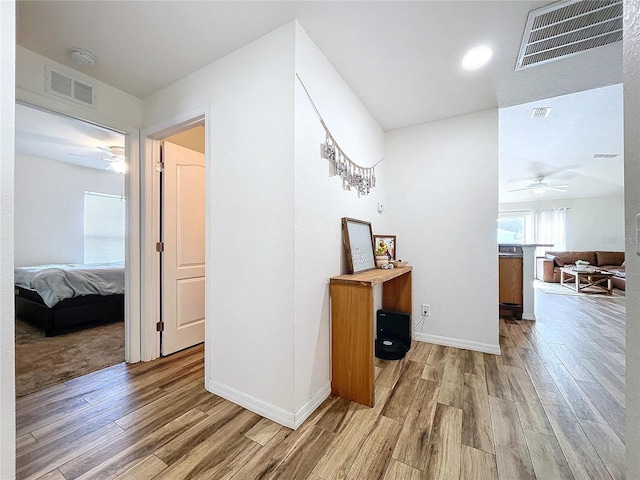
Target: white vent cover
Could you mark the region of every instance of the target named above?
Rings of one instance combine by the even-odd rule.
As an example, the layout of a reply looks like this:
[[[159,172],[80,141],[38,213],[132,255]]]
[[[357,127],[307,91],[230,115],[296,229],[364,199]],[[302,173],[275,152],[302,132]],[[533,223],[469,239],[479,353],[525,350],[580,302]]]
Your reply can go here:
[[[594,48],[622,40],[623,34],[623,0],[602,0],[596,1],[584,0],[564,0],[542,8],[530,11],[515,69],[517,70],[569,56]]]
[[[58,70],[54,70],[53,67],[47,65],[45,69],[45,91],[50,94],[60,97],[73,102],[79,104],[93,108],[97,108],[95,89],[95,85],[85,80],[80,80]]]
[[[550,107],[537,107],[532,109],[532,118],[544,118],[548,117],[549,114],[551,109]]]
[[[605,154],[597,153],[593,155],[593,158],[599,158],[606,159],[615,158],[619,156],[619,154]]]

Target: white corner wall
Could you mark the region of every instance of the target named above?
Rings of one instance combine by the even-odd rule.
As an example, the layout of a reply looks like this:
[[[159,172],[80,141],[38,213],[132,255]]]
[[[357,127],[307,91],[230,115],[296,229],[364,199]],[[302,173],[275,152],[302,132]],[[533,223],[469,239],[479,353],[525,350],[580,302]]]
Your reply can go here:
[[[145,99],[143,103],[143,121],[146,128],[152,128],[210,105],[211,116],[207,131],[207,218],[207,274],[206,285],[208,329],[205,344],[205,356],[209,371],[206,386],[211,391],[281,423],[293,425],[294,399],[294,202],[294,23],[291,22]]]
[[[626,432],[625,439],[627,455],[627,479],[637,478],[640,471],[640,295],[640,262],[636,215],[640,215],[640,21],[640,4],[635,0],[624,0],[624,42],[623,46],[624,80],[625,166],[626,252],[626,326],[627,330],[626,345]]]
[[[400,257],[413,264],[413,312],[419,312],[421,303],[431,304],[431,313],[420,330],[414,329],[415,339],[491,353],[499,353],[498,332],[498,265],[496,235],[496,224],[498,213],[498,111],[493,109],[408,128],[387,132],[387,161],[391,167],[386,210],[396,228],[388,234],[397,234]],[[421,318],[414,313],[414,325]]]
[[[2,67],[0,74],[0,479],[10,479],[15,477],[15,364],[14,341],[13,252],[13,191],[13,176],[15,105],[15,1],[1,1],[0,6],[0,63]]]
[[[84,255],[84,192],[88,191],[116,195],[124,195],[124,176],[118,173],[82,167],[52,160],[17,154],[15,161],[15,266],[24,266],[54,263],[83,263]]]
[[[294,78],[295,84],[295,315],[295,401],[296,423],[300,422],[330,393],[331,371],[330,347],[331,343],[330,316],[329,278],[345,272],[341,225],[341,217],[350,217],[372,222],[374,232],[380,233],[380,217],[376,209],[376,199],[382,199],[384,187],[388,182],[380,167],[378,184],[368,196],[358,197],[357,192],[343,190],[341,178],[330,176],[329,162],[321,158],[319,145],[325,141],[325,131],[298,79]],[[296,24],[296,72],[303,81],[332,134],[351,159],[363,166],[371,166],[384,157],[384,132],[300,25]]]
[[[568,207],[566,218],[566,250],[579,251],[597,250],[604,251],[625,251],[624,195],[614,196],[542,200],[527,202],[500,204],[499,212],[519,211],[536,209]]]

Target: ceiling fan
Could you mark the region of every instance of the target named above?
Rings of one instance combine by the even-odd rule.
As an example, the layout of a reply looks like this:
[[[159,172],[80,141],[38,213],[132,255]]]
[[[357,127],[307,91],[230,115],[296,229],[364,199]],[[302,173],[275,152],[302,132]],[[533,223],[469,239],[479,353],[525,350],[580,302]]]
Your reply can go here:
[[[124,161],[124,147],[118,146],[105,147],[97,146],[96,148],[102,153],[86,154],[68,153],[68,155],[73,156],[78,156],[88,158],[97,158],[105,161],[112,162],[120,162]]]
[[[528,190],[533,192],[534,194],[539,195],[544,193],[549,190],[553,191],[562,192],[567,192],[571,185],[565,184],[549,184],[544,181],[545,176],[538,176],[534,182],[523,188],[511,190],[508,192],[526,191]]]
[[[105,161],[109,163],[106,169],[112,170],[118,173],[124,173],[126,169],[125,162],[125,148],[121,146],[115,146],[105,147],[98,146],[96,147],[101,153],[78,154],[74,153],[67,153],[71,156],[77,156],[87,158],[96,158],[94,159]]]

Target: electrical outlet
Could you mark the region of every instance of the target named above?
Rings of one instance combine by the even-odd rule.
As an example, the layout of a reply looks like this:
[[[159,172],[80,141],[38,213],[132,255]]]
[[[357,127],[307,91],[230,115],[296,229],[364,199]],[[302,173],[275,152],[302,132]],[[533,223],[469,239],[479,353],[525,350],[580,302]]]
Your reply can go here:
[[[430,305],[428,304],[422,304],[421,307],[421,314],[423,317],[427,317],[430,316]]]

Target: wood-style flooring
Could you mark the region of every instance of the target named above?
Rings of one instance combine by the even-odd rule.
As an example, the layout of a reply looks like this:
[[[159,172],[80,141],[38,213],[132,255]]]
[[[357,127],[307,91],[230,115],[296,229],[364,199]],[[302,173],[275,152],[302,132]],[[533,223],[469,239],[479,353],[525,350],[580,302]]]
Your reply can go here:
[[[611,299],[537,293],[537,322],[500,320],[500,339],[503,355],[498,356],[417,342],[403,361],[376,361],[376,406],[372,409],[331,396],[297,431],[287,429],[203,390],[203,350],[200,346],[154,362],[111,367],[17,399],[17,477],[55,480],[74,479],[283,479],[322,480],[345,479],[459,479],[463,480],[572,479],[624,479],[624,361],[625,331],[624,298]]]

